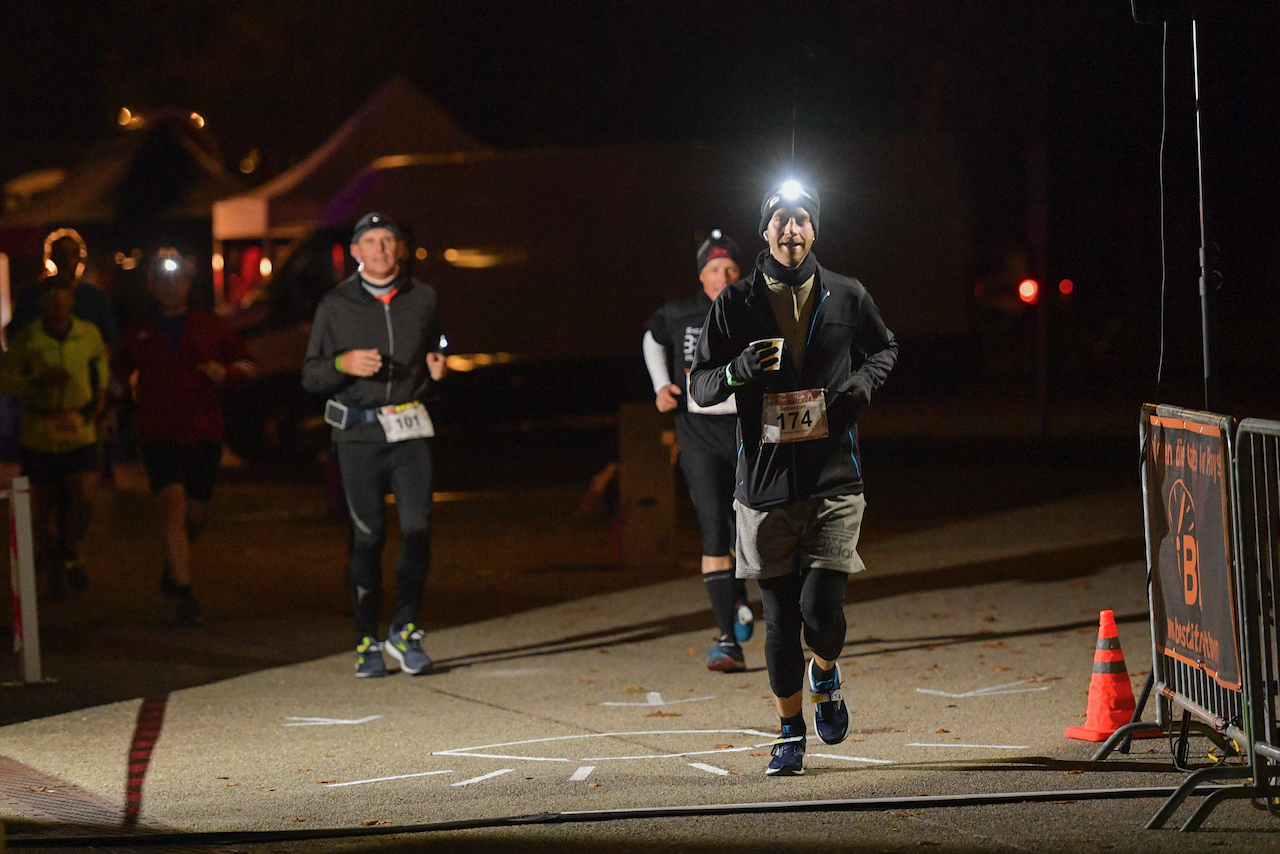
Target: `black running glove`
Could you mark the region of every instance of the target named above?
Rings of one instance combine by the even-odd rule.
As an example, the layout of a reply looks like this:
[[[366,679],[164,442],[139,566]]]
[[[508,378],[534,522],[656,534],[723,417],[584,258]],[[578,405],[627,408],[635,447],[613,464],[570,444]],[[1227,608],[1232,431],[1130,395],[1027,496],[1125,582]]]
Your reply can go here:
[[[780,360],[780,349],[768,340],[761,340],[750,345],[728,365],[728,374],[730,385],[742,385],[763,378],[765,372],[772,369]]]

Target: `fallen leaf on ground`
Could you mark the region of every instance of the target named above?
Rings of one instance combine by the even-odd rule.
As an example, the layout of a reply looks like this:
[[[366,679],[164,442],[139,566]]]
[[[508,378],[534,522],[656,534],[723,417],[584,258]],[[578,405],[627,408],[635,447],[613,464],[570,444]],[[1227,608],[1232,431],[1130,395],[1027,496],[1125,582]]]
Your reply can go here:
[[[624,686],[623,690],[629,692],[636,693],[641,692],[645,690],[642,686],[634,685]]]
[[[714,749],[728,749],[732,748],[732,745],[727,743],[718,744],[714,745]]]
[[[865,742],[867,739],[860,737],[854,737],[846,739],[849,741],[854,742]]]
[[[588,684],[594,684],[595,680],[591,679],[579,678],[578,681],[579,683]]]
[[[32,792],[46,792],[48,787],[43,786],[31,786],[27,789]]]
[[[315,780],[316,783],[321,784],[328,784],[336,782],[336,778],[320,778]]]
[[[271,792],[276,791],[276,788],[272,787],[270,788],[262,788],[261,791],[266,792]]]
[[[992,615],[988,615],[983,617],[983,622],[992,622],[996,621],[996,617]],[[935,842],[930,844],[936,844]]]
[[[214,778],[216,779],[223,780],[228,780],[231,779],[227,776],[218,776]]]
[[[992,649],[999,649],[1006,648],[1007,644],[1003,641],[995,641],[984,644],[984,647]]]
[[[369,826],[387,823],[390,821],[379,819],[362,819],[360,823],[363,826]]]
[[[239,783],[235,782],[230,782],[226,783],[227,788],[228,787],[235,787],[240,785]]]
[[[694,647],[688,647],[686,651],[686,655],[691,656],[695,654],[695,650]]]
[[[301,817],[300,817],[295,817],[294,821],[297,822],[305,822],[309,819]]]
[[[746,683],[739,685],[735,686],[736,690],[748,689],[753,687],[753,683]]]
[[[761,757],[767,755],[766,753],[758,751],[753,751],[748,755],[756,757]]]
[[[727,773],[734,776],[738,775],[738,771],[729,770]]]
[[[1008,666],[998,665],[993,667],[993,671],[1001,672],[1005,671],[1009,671],[1011,668]]]
[[[1083,769],[1070,769],[1072,770],[1067,770],[1063,773],[1070,775],[1077,775],[1085,773]]]
[[[596,788],[601,786],[601,784],[597,782],[592,782],[594,783],[589,783],[589,788]]]
[[[681,716],[680,713],[674,712],[664,712],[659,710],[647,714],[646,717],[676,717]]]
[[[936,733],[947,733],[951,732],[949,730],[945,728],[940,727],[935,730]]]

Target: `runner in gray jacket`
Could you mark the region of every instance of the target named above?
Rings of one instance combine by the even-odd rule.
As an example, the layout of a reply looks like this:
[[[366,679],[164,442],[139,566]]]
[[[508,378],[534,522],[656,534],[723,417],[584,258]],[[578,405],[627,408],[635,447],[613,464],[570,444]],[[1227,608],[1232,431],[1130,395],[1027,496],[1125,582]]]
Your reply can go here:
[[[385,676],[384,647],[406,673],[418,675],[433,664],[420,645],[423,633],[417,624],[430,558],[433,470],[430,438],[435,433],[423,401],[447,371],[434,291],[400,270],[405,251],[399,227],[379,213],[369,213],[356,224],[350,248],[360,270],[326,295],[317,310],[302,374],[303,386],[310,392],[330,395],[324,417],[331,426],[352,525],[349,574],[357,626],[357,677]],[[395,498],[402,540],[396,571],[397,583],[396,613],[384,646],[377,633],[381,591],[381,555],[385,541],[385,496],[389,491]]]

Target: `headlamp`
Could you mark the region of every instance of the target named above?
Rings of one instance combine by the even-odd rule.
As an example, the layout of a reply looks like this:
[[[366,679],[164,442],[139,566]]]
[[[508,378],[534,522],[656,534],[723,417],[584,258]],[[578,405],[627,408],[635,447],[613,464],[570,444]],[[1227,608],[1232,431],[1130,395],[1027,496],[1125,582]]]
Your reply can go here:
[[[164,271],[168,273],[172,273],[177,271],[178,265],[175,259],[164,259],[162,266]]]
[[[793,179],[783,183],[781,187],[781,193],[784,199],[789,201],[793,201],[799,198],[803,195],[803,191],[800,182]]]

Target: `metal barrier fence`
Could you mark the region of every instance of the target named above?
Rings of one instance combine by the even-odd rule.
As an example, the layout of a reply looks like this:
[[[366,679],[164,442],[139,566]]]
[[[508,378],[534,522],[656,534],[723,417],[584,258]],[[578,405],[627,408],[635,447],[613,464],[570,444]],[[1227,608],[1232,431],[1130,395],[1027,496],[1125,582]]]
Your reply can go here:
[[[1251,680],[1257,685],[1257,698],[1252,710],[1252,748],[1257,757],[1257,769],[1260,779],[1270,779],[1278,773],[1276,763],[1280,761],[1280,714],[1277,707],[1280,684],[1280,638],[1277,634],[1277,597],[1280,593],[1280,422],[1246,419],[1239,426],[1236,458],[1239,526],[1239,560],[1244,576],[1254,582],[1248,587],[1249,625]]]
[[[1155,687],[1156,723],[1140,723],[1141,705],[1130,725],[1120,728],[1094,755],[1100,760],[1137,733],[1172,729],[1172,712],[1182,710],[1174,766],[1191,773],[1148,822],[1147,828],[1162,827],[1198,786],[1209,780],[1243,780],[1242,784],[1221,787],[1205,798],[1181,826],[1194,831],[1223,799],[1261,799],[1270,809],[1280,753],[1280,716],[1277,709],[1277,688],[1280,684],[1280,654],[1275,623],[1275,605],[1280,583],[1280,423],[1247,419],[1237,428],[1233,418],[1217,414],[1147,404],[1141,413],[1142,473],[1153,663],[1148,689]],[[1187,767],[1187,743],[1192,734],[1209,738],[1222,752],[1221,763],[1196,770]],[[1240,765],[1228,762],[1232,753],[1240,758]]]
[[[14,652],[19,656],[20,684],[38,683],[44,681],[42,673],[38,624],[37,596],[29,482],[27,477],[15,477],[8,491],[0,492],[0,498],[7,498],[9,506],[9,544],[11,564],[11,584],[13,607]]]

